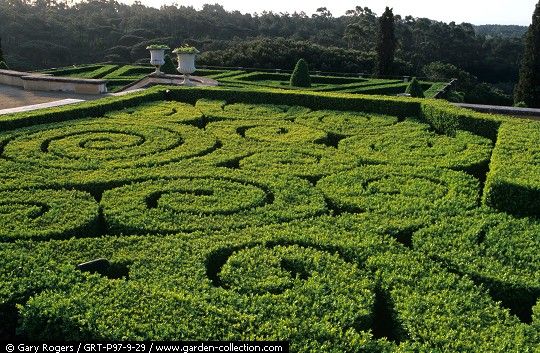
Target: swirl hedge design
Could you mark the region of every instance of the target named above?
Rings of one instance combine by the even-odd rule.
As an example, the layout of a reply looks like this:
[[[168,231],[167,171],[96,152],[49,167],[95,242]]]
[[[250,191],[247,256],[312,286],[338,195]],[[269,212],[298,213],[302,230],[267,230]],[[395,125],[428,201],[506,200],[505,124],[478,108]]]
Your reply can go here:
[[[319,181],[316,185],[325,195],[339,212],[350,212],[354,213],[369,212],[385,213],[389,218],[406,216],[410,217],[422,215],[429,213],[435,214],[458,213],[465,209],[471,209],[477,206],[479,197],[479,182],[465,173],[448,170],[401,166],[369,165],[329,176]]]
[[[140,182],[109,190],[104,193],[102,201],[103,211],[111,233],[115,234],[192,232],[198,230],[207,230],[244,227],[269,223],[287,222],[295,219],[316,216],[326,212],[326,205],[324,199],[307,181],[291,178],[261,178],[242,173],[229,174],[220,178],[210,176],[190,177]]]
[[[206,131],[223,142],[234,142],[278,144],[299,144],[322,143],[327,139],[327,135],[324,131],[285,121],[263,121],[251,120],[241,121],[227,121],[212,123],[206,127]]]
[[[12,118],[0,135],[0,331],[0,337],[29,340],[290,340],[292,352],[534,352],[540,345],[539,223],[537,218],[519,219],[481,206],[481,188],[487,172],[493,142],[457,128],[495,137],[497,122],[477,119],[476,115],[448,121],[437,115],[422,101],[391,98],[378,111],[401,117],[332,110],[363,107],[373,112],[380,99],[292,91],[288,93],[188,88],[153,89],[143,105],[144,94],[91,103]],[[253,102],[282,102],[286,105],[236,103],[252,97]],[[455,132],[455,136],[437,135],[427,121],[440,131]],[[316,112],[298,105],[328,109]],[[165,97],[189,102],[159,101]],[[498,167],[508,155],[499,154]],[[35,126],[17,128],[33,122]]]
[[[139,121],[146,122],[151,121],[154,123],[180,123],[196,125],[202,124],[203,115],[201,111],[190,104],[177,102],[161,102],[157,103],[148,103],[134,108],[111,112],[106,114],[107,117],[114,119],[124,119],[130,121],[141,120]]]
[[[2,156],[7,159],[24,164],[30,164],[41,167],[80,170],[122,168],[153,166],[164,164],[206,154],[218,148],[217,141],[194,127],[179,125],[161,126],[121,120],[109,121],[92,120],[81,122],[56,124],[29,128],[25,132],[8,135],[3,137],[3,151]]]
[[[381,128],[393,125],[398,122],[398,118],[389,116],[380,116],[361,113],[323,110],[321,111],[315,111],[302,115],[295,120],[295,122],[323,130],[337,135],[346,136],[351,136],[377,130]]]
[[[358,158],[349,154],[343,153],[334,149],[313,146],[308,148],[306,147],[285,148],[281,149],[272,148],[254,153],[239,161],[240,168],[245,169],[285,174],[308,178],[319,178],[340,171],[353,168],[359,164]]]
[[[389,129],[388,133],[354,136],[344,140],[340,141],[339,148],[358,155],[365,159],[373,162],[399,164],[434,166],[466,171],[477,174],[487,167],[491,156],[492,144],[491,140],[462,131],[457,132],[454,137],[427,132],[413,132],[402,134],[393,134]]]
[[[80,235],[91,236],[96,234],[98,230],[99,207],[91,195],[80,191],[58,190],[37,190],[28,190],[6,191],[0,192],[0,241],[11,241],[24,239],[47,240],[57,238],[67,238]]]
[[[11,277],[0,275],[1,286],[10,290],[0,292],[4,303],[22,302],[20,332],[37,339],[85,339],[182,340],[205,339],[222,340],[277,339],[290,340],[293,352],[429,351],[438,346],[450,351],[473,350],[502,352],[506,350],[527,351],[535,346],[534,332],[510,316],[469,280],[449,273],[421,255],[403,250],[372,232],[350,233],[328,223],[301,222],[286,225],[268,226],[205,236],[134,237],[74,240],[67,242],[53,242],[13,244],[0,248],[0,274],[12,273]],[[105,257],[111,260],[111,267],[94,274],[79,272],[73,264],[97,257]],[[112,272],[126,263],[128,271],[119,279]],[[389,327],[382,330],[378,325],[383,320]],[[393,342],[381,336],[381,332],[391,335]]]
[[[516,314],[525,320],[531,320],[530,316],[527,312],[540,298],[540,260],[537,255],[540,247],[540,222],[526,219],[517,220],[504,214],[498,214],[488,210],[482,210],[442,221],[438,224],[419,231],[413,237],[414,247],[447,264],[455,270],[471,276],[488,288],[496,297],[509,305]]]

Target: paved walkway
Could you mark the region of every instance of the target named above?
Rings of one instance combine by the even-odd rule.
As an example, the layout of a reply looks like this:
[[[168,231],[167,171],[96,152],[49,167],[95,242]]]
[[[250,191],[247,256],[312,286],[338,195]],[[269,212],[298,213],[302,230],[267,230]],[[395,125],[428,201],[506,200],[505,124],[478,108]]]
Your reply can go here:
[[[92,100],[101,98],[105,95],[84,95],[71,93],[39,91],[25,91],[24,89],[12,86],[0,85],[0,111],[6,109],[21,107],[51,102],[66,100]]]
[[[452,103],[457,106],[474,110],[479,112],[488,113],[507,115],[518,118],[530,119],[535,120],[540,120],[540,109],[530,108],[523,108],[504,106],[483,105],[477,104]]]

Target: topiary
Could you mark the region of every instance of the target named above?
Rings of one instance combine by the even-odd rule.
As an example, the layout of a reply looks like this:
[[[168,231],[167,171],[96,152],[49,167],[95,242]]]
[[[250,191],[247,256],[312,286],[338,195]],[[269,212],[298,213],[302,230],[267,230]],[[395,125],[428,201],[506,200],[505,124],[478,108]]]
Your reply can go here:
[[[6,70],[10,69],[9,68],[5,62],[4,61],[0,61],[0,69]]]
[[[311,79],[309,74],[309,70],[307,62],[303,59],[299,59],[297,63],[291,77],[290,81],[290,85],[294,87],[311,87]]]
[[[405,93],[410,94],[411,97],[424,98],[424,92],[416,77],[414,77],[409,84],[406,89]]]
[[[166,74],[178,74],[177,70],[172,59],[169,55],[165,55],[165,61],[164,65],[161,66],[161,71]]]

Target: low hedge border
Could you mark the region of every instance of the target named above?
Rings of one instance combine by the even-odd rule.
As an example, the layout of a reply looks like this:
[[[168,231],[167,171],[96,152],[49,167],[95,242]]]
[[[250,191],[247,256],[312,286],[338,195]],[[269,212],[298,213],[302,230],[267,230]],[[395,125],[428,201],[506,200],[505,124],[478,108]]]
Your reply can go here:
[[[483,200],[485,204],[510,213],[519,215],[540,217],[540,148],[538,144],[540,140],[540,124],[536,122],[517,121],[512,123],[505,123],[501,125],[497,142],[494,149],[488,176],[485,187]]]

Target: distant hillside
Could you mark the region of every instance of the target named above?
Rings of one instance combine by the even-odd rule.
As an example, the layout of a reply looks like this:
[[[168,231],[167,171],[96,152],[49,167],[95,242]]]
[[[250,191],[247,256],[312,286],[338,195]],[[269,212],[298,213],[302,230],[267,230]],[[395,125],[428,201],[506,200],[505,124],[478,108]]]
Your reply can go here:
[[[477,34],[491,37],[514,38],[519,38],[523,36],[527,32],[528,26],[510,25],[481,25],[479,26],[474,26]]]

